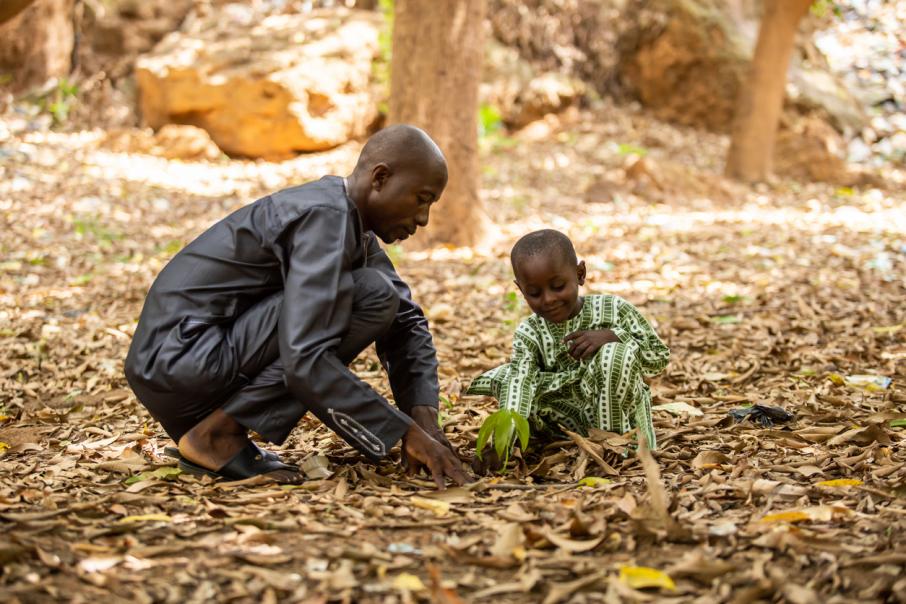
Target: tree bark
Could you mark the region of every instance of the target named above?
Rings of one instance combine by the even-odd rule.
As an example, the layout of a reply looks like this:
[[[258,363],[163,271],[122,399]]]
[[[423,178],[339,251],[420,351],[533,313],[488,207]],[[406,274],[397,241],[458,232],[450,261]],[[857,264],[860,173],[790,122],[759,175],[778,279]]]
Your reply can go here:
[[[726,167],[726,175],[748,182],[765,180],[772,171],[774,145],[782,109],[788,68],[799,23],[808,10],[812,0],[766,0],[754,54],[748,78],[740,90],[732,132]]]
[[[73,12],[73,0],[38,0],[31,2],[26,11],[20,0],[0,0],[0,10],[4,16],[8,14],[11,18],[0,26],[0,74],[8,74],[13,78],[7,83],[13,91],[20,91],[35,85],[41,85],[51,77],[64,77],[70,73],[74,41]],[[17,5],[21,11],[14,15],[13,10]]]
[[[485,0],[395,0],[392,48],[389,123],[407,123],[420,127],[430,134],[444,152],[448,162],[449,180],[441,200],[432,210],[430,222],[424,233],[416,236],[416,243],[432,245],[443,244],[469,247],[480,241],[486,232],[488,221],[479,195],[480,177],[478,149],[478,91],[483,53]]]
[[[0,25],[10,20],[31,4],[35,0],[0,0]]]

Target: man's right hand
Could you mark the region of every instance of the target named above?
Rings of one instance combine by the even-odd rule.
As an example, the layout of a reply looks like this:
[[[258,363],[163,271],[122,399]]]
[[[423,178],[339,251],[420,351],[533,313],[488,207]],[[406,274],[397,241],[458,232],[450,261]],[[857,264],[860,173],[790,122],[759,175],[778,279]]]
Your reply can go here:
[[[445,486],[445,478],[450,478],[455,483],[460,486],[466,483],[467,479],[460,461],[452,451],[428,435],[417,423],[413,422],[404,436],[402,443],[402,455],[408,474],[413,475],[423,466],[427,467],[438,489],[443,490]]]

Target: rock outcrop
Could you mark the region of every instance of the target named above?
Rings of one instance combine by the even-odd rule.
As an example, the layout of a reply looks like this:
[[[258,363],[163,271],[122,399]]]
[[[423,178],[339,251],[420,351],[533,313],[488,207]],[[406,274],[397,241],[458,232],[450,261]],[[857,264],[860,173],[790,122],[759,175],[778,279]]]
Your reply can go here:
[[[580,78],[602,95],[637,99],[666,121],[722,132],[730,130],[739,89],[746,77],[758,33],[760,0],[509,0],[491,0],[489,15],[495,37],[514,49],[540,71],[555,71]],[[787,86],[787,105],[790,112],[820,115],[840,132],[860,132],[867,120],[861,105],[833,73],[813,43],[804,34],[794,55]]]
[[[258,19],[246,5],[232,4],[212,7],[207,15],[190,15],[182,30],[166,36],[151,53],[140,57],[135,67],[143,122],[155,129],[169,123],[194,125],[206,130],[221,149],[230,155],[281,159],[301,151],[326,150],[363,134],[377,116],[377,106],[371,87],[372,62],[379,53],[378,35],[382,17],[376,13],[343,9],[321,10],[303,14],[277,14]]]
[[[586,92],[586,85],[577,78],[554,71],[539,72],[514,49],[504,46],[495,40],[486,41],[485,61],[482,72],[481,102],[490,104],[498,110],[505,125],[513,129],[518,129],[549,114],[558,114],[578,104]]]
[[[108,132],[101,144],[101,148],[118,153],[135,153],[151,155],[165,158],[190,161],[207,160],[214,160],[223,155],[206,131],[194,126],[167,124],[155,133],[149,129],[116,129]]]
[[[712,0],[655,0],[639,8],[639,31],[632,43],[626,45],[621,63],[621,77],[643,102],[664,120],[722,132],[729,131],[740,87],[745,81],[754,50],[760,19],[755,2],[719,2]],[[853,133],[861,130],[868,120],[861,105],[833,73],[811,42],[801,39],[794,54],[787,83],[787,109],[803,114],[818,114],[841,132]]]

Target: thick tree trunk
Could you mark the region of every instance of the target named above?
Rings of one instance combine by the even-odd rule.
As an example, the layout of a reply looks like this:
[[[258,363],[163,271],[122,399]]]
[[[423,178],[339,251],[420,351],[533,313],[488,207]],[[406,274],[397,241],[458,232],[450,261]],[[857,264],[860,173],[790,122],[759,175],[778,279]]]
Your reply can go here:
[[[32,3],[35,0],[0,0],[0,25],[10,20]]]
[[[14,0],[7,6],[10,0],[0,0],[0,9],[7,9],[11,17],[9,21],[0,25],[0,74],[9,74],[12,78],[8,85],[15,91],[42,84],[49,78],[66,76],[70,72],[74,39],[73,17],[72,13],[74,0],[37,0],[17,14],[13,15],[12,9],[23,4]]]
[[[726,168],[726,175],[749,182],[765,180],[772,171],[773,150],[783,103],[788,68],[798,25],[807,12],[812,0],[765,0],[765,7],[749,76],[741,89],[737,104]]]
[[[480,69],[483,59],[483,22],[485,14],[485,0],[395,0],[391,72],[390,123],[408,123],[423,128],[440,146],[448,161],[449,181],[441,200],[435,207],[425,233],[415,239],[422,243],[468,246],[480,242],[488,225],[479,194],[479,167],[477,122]]]

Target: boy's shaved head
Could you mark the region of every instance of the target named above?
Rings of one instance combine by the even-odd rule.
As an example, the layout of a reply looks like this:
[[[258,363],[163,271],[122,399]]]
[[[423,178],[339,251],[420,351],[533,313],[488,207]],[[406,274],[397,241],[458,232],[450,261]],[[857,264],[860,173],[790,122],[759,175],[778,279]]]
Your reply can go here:
[[[552,229],[545,229],[529,233],[518,240],[511,251],[511,262],[514,272],[518,274],[518,266],[521,261],[527,258],[540,255],[552,255],[557,257],[562,261],[567,262],[573,265],[577,264],[577,256],[573,244],[565,234]]]
[[[354,172],[367,172],[380,163],[386,164],[392,172],[399,172],[411,168],[433,168],[446,171],[446,160],[438,145],[421,129],[410,125],[400,124],[387,127],[377,132],[367,141],[360,154]]]

